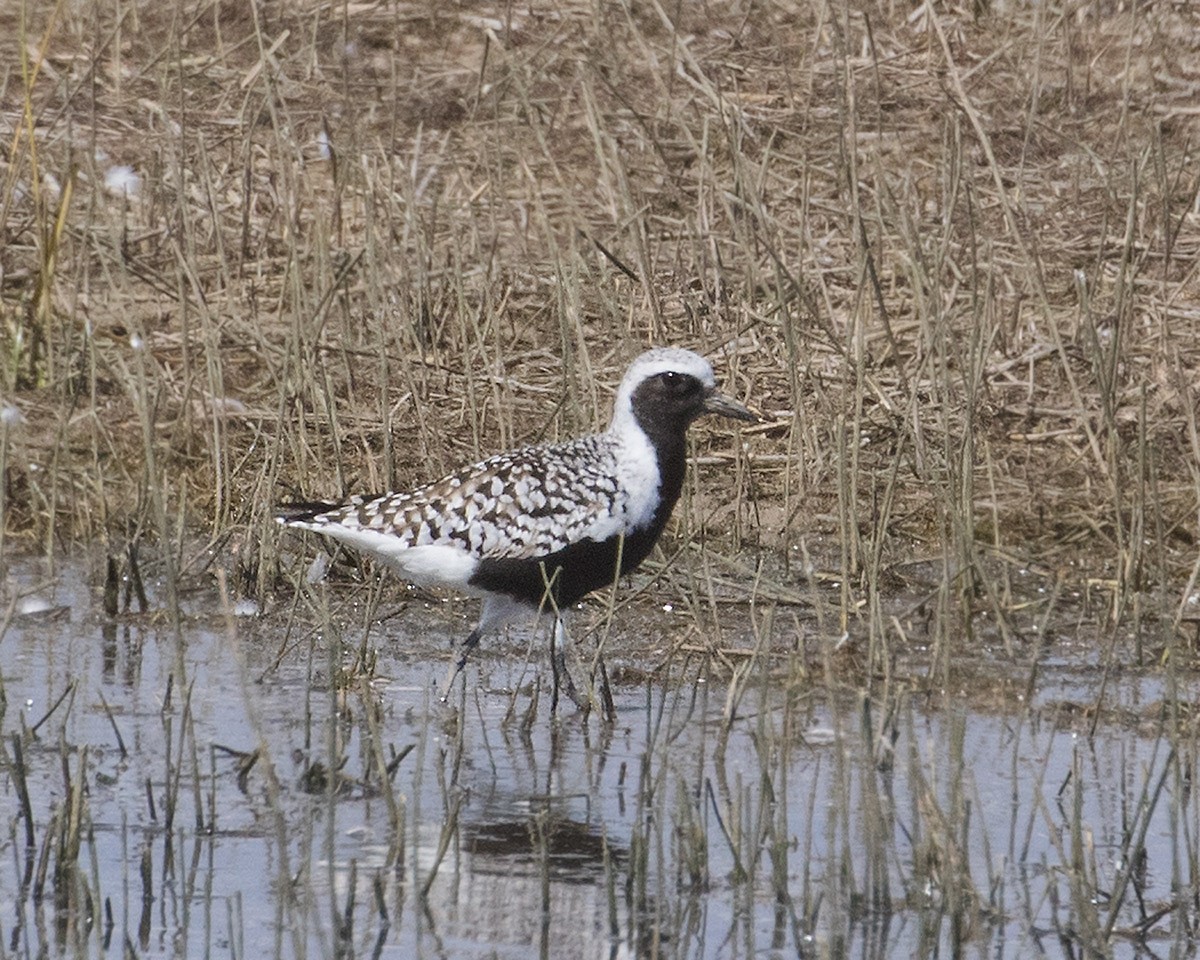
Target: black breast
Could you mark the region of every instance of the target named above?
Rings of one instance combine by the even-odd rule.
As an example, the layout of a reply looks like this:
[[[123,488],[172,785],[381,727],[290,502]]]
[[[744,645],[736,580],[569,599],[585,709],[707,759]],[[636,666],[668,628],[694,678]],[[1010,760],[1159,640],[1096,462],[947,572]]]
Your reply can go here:
[[[468,582],[473,587],[509,595],[535,608],[541,606],[548,593],[560,609],[573,605],[589,593],[612,583],[617,576],[631,572],[646,558],[660,535],[681,492],[686,466],[686,446],[681,430],[676,441],[656,443],[660,475],[659,503],[649,525],[604,541],[581,540],[551,554],[532,559],[484,559]]]

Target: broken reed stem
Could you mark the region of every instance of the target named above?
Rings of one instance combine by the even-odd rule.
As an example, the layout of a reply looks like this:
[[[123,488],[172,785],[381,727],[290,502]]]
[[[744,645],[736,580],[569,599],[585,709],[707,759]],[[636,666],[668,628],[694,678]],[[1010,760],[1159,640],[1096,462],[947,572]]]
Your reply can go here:
[[[10,761],[13,773],[13,780],[18,796],[18,801],[25,827],[25,843],[26,857],[31,859],[35,848],[35,829],[27,782],[28,773],[25,765],[23,748],[20,734],[14,733],[12,737],[12,756]]]

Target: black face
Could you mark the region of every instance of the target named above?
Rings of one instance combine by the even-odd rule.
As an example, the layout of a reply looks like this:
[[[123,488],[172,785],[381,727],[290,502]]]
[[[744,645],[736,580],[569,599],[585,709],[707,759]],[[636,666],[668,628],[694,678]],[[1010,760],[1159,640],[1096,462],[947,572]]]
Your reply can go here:
[[[653,435],[661,431],[672,432],[682,432],[694,420],[704,413],[704,405],[709,392],[700,380],[688,374],[675,371],[665,371],[647,378],[635,390],[631,398],[634,414],[644,430]]]

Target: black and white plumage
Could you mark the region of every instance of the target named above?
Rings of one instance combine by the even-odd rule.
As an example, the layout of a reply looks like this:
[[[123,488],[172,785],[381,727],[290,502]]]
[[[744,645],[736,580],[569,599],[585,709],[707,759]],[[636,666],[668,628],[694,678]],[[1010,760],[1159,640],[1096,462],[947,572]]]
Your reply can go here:
[[[759,418],[740,404],[719,394],[710,362],[692,352],[672,347],[646,351],[631,364],[617,391],[612,419],[607,431],[562,443],[526,447],[468,466],[412,492],[353,497],[344,504],[298,504],[280,509],[278,522],[327,535],[387,563],[413,583],[453,588],[484,597],[481,619],[466,642],[458,671],[483,634],[523,613],[552,612],[555,617],[555,677],[561,664],[564,636],[560,613],[594,590],[633,570],[651,551],[681,493],[686,467],[686,428],[707,412],[752,422]]]

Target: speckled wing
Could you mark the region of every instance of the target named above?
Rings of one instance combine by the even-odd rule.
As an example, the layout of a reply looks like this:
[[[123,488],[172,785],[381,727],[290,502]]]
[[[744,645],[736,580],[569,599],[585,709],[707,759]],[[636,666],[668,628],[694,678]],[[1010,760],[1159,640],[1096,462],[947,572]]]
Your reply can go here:
[[[394,551],[427,546],[457,547],[476,559],[538,559],[585,538],[602,539],[619,531],[621,511],[613,440],[605,435],[595,435],[559,445],[529,447],[493,457],[417,490],[374,497],[354,497],[345,504],[312,517],[305,526],[314,530],[333,527],[381,534],[393,539]]]

